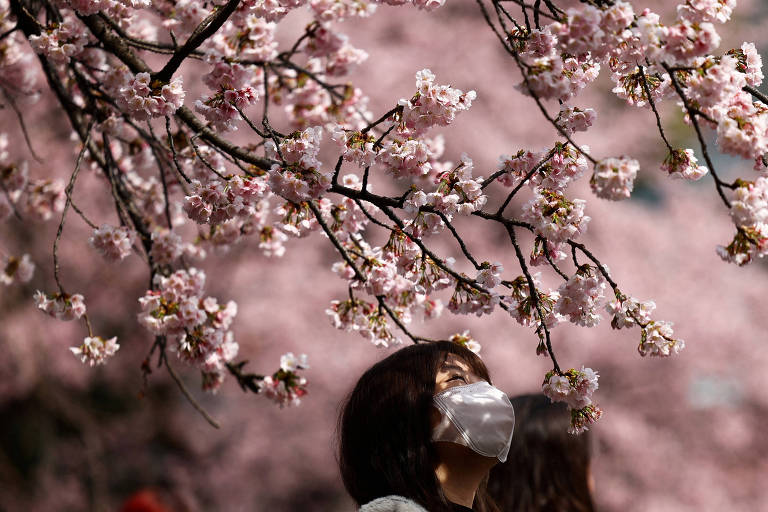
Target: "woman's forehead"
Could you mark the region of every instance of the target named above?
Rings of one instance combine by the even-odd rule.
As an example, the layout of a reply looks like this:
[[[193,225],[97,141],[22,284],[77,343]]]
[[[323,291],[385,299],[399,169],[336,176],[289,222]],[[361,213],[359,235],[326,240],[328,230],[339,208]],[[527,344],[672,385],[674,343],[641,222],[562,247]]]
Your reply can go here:
[[[462,358],[456,354],[448,353],[438,369],[441,371],[448,371],[452,370],[469,372],[473,371],[471,366]]]

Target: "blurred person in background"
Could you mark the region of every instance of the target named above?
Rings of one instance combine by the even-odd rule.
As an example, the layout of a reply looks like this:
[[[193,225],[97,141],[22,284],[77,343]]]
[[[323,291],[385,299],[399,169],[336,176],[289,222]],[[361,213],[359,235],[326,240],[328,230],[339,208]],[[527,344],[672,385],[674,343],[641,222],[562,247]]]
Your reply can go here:
[[[492,385],[486,366],[476,354],[459,344],[448,342],[419,343],[401,349],[374,365],[362,375],[343,406],[339,422],[339,465],[345,487],[363,512],[497,512],[497,508],[487,494],[485,488],[489,470],[498,462],[506,460],[514,426],[514,410],[507,396]]]
[[[508,512],[594,512],[592,493],[594,485],[590,468],[590,453],[591,445],[589,431],[575,436],[568,433],[570,415],[565,403],[553,403],[543,394],[520,395],[511,399],[516,415],[516,427],[507,462],[498,465],[491,470],[487,490],[501,510]]]

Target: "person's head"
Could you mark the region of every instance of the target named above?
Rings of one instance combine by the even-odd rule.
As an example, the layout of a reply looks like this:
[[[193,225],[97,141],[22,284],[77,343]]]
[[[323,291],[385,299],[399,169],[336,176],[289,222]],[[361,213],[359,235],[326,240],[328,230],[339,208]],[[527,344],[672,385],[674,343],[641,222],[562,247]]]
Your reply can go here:
[[[438,456],[432,439],[432,430],[439,416],[433,405],[434,394],[449,388],[481,381],[491,382],[488,371],[481,359],[463,346],[448,342],[435,342],[411,345],[397,351],[373,366],[362,375],[343,407],[339,422],[339,462],[342,478],[349,493],[359,505],[380,497],[391,495],[400,495],[414,500],[432,512],[448,511],[448,506],[435,473]],[[479,490],[475,502],[478,510],[485,510],[485,494]]]
[[[516,396],[511,399],[516,415],[516,427],[507,461],[491,469],[487,490],[501,510],[513,512],[594,512],[590,486],[590,438],[588,432],[578,435],[568,434],[570,415],[564,403],[553,403],[542,394]]]

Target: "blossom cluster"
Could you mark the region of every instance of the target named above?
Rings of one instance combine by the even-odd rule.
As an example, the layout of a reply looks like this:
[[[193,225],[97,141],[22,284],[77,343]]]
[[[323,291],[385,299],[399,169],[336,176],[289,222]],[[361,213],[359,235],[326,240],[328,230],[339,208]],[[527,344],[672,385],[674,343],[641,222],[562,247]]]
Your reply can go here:
[[[598,324],[601,318],[598,312],[604,298],[604,293],[606,286],[606,282],[603,276],[596,267],[586,264],[581,266],[573,276],[558,289],[559,297],[555,305],[557,312],[575,324],[587,327],[592,327]]]
[[[543,323],[549,328],[553,327],[563,320],[562,315],[556,311],[555,305],[560,297],[559,291],[550,291],[544,294],[541,290],[540,272],[531,276],[538,301],[538,308],[530,291],[529,282],[525,276],[519,276],[510,283],[511,294],[501,297],[502,301],[507,304],[510,315],[520,324],[524,326],[537,328],[542,322],[542,318],[539,314],[539,309],[543,316]]]
[[[113,337],[106,340],[99,336],[90,336],[84,338],[83,344],[75,347],[69,347],[74,355],[80,358],[82,363],[87,363],[92,366],[105,364],[107,359],[115,355],[120,346],[117,342],[117,338]]]
[[[236,357],[239,347],[229,328],[237,312],[237,304],[233,301],[220,305],[215,297],[204,296],[205,272],[191,267],[189,270],[178,270],[169,276],[155,275],[152,289],[148,291],[138,300],[142,310],[138,315],[138,322],[155,335],[166,337],[170,350],[175,351],[182,360],[200,369],[203,373],[204,388],[215,391],[223,381],[225,373],[225,365]]]
[[[21,258],[6,255],[0,256],[0,282],[6,285],[10,285],[16,283],[27,283],[32,279],[34,272],[35,266],[29,254],[24,254]]]
[[[741,265],[748,263],[756,256],[763,257],[768,250],[768,177],[759,177],[753,182],[738,181],[731,204],[730,216],[738,230],[732,242],[727,246],[718,246],[716,250],[723,260]]]
[[[199,224],[208,224],[215,225],[223,223],[240,215],[247,215],[253,206],[257,202],[267,193],[268,189],[266,182],[262,177],[242,177],[237,175],[227,180],[216,179],[203,183],[194,179],[191,184],[193,194],[186,196],[183,208],[188,217]]]
[[[591,369],[582,366],[581,370],[571,369],[565,372],[559,372],[551,371],[546,374],[542,387],[542,391],[553,402],[565,402],[571,412],[571,419],[569,433],[578,434],[588,430],[589,426],[601,417],[602,411],[592,400],[592,395],[598,388],[598,373]]]
[[[590,181],[590,185],[594,193],[599,197],[611,200],[620,200],[630,197],[639,168],[639,164],[636,160],[625,157],[618,158],[607,158],[600,161],[595,165],[594,173]]]
[[[533,224],[536,234],[546,239],[556,242],[563,242],[577,237],[585,232],[591,218],[583,213],[586,202],[580,199],[569,200],[562,193],[555,190],[537,188],[534,192],[534,197],[523,206],[522,219]]]
[[[86,308],[84,298],[81,294],[70,295],[57,292],[52,294],[47,294],[39,290],[34,293],[34,300],[38,308],[49,315],[59,320],[68,321],[81,318],[86,312]]]
[[[195,102],[195,110],[199,112],[219,131],[235,130],[234,121],[241,119],[239,112],[258,101],[260,82],[264,80],[260,68],[248,67],[235,63],[217,62],[209,73],[203,77],[204,83],[215,93],[203,97]]]
[[[475,91],[464,92],[458,89],[448,86],[435,84],[435,75],[428,69],[423,69],[416,74],[416,80],[417,92],[410,100],[402,99],[398,103],[403,108],[399,116],[400,129],[418,136],[434,126],[445,126],[453,122],[457,113],[469,109],[476,96]]]
[[[133,243],[135,237],[135,233],[124,226],[115,227],[105,224],[93,231],[93,235],[88,240],[89,245],[100,253],[106,259],[110,261],[119,261],[130,255]]]
[[[121,73],[115,77],[119,85],[117,100],[120,107],[136,119],[143,120],[155,117],[173,115],[177,109],[183,105],[185,94],[183,87],[183,78],[179,76],[172,78],[169,83],[163,83],[152,79],[149,73],[141,72],[132,77],[127,70],[122,70],[118,68],[117,72]]]
[[[665,321],[652,320],[651,314],[656,308],[654,301],[646,301],[642,302],[632,297],[628,297],[618,292],[615,300],[608,303],[605,308],[608,313],[613,316],[611,323],[612,328],[616,329],[629,328],[635,326],[639,326],[641,330],[641,340],[638,346],[638,351],[642,356],[665,357],[678,353],[686,347],[684,340],[675,338],[671,322]]]
[[[265,376],[259,385],[260,391],[269,399],[277,403],[282,408],[286,406],[299,406],[301,397],[307,394],[306,384],[307,384],[306,378],[298,375],[298,370],[304,370],[309,368],[306,354],[302,354],[297,357],[291,352],[282,355],[280,361],[280,369],[271,376]]]
[[[457,344],[465,347],[474,353],[479,355],[482,347],[470,334],[469,330],[465,330],[461,333],[457,333],[451,336],[450,341]]]

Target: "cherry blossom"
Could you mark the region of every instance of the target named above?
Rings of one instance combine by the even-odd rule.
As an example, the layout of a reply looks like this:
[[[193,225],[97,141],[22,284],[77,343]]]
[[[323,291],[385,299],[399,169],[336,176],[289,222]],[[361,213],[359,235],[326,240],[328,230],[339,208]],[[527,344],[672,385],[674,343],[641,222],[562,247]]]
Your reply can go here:
[[[697,161],[692,149],[676,149],[669,153],[661,167],[661,170],[669,174],[670,177],[678,179],[682,178],[695,181],[707,174],[708,170],[706,167],[698,165]]]
[[[86,337],[81,345],[76,347],[69,347],[74,355],[80,358],[82,363],[87,363],[91,366],[106,364],[107,359],[115,355],[120,346],[116,341],[117,337],[113,337],[106,340],[99,336],[93,337]]]
[[[115,227],[105,224],[93,231],[93,235],[88,240],[89,245],[100,253],[106,259],[110,261],[118,261],[123,259],[130,255],[135,235],[131,230],[124,226]]]
[[[630,197],[639,168],[639,163],[635,160],[624,157],[618,158],[609,158],[599,161],[595,166],[594,173],[590,181],[590,185],[594,193],[599,197],[611,200],[620,200]]]
[[[36,265],[33,263],[29,254],[25,254],[20,258],[4,255],[0,259],[0,268],[3,270],[0,273],[0,282],[6,285],[10,285],[16,283],[27,283],[32,279]]]
[[[556,311],[575,324],[587,327],[592,327],[598,324],[601,318],[598,311],[604,298],[606,283],[602,275],[596,268],[589,265],[582,265],[571,278],[558,289],[559,297],[555,305]]]
[[[86,313],[86,308],[83,295],[77,294],[71,295],[59,293],[47,294],[38,290],[34,295],[35,302],[38,308],[49,315],[59,320],[68,321],[80,318]]]

